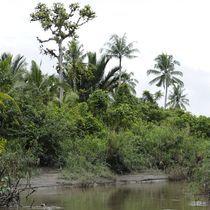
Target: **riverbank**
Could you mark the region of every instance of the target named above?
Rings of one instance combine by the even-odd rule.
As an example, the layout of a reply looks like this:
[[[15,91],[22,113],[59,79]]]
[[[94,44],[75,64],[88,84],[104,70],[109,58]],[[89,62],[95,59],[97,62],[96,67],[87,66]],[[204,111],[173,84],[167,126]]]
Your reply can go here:
[[[62,178],[61,172],[60,170],[50,169],[46,169],[46,168],[40,170],[39,175],[37,175],[31,178],[30,183],[31,183],[31,187],[36,188],[47,187],[60,186],[81,187],[90,187],[101,186],[116,185],[133,184],[137,183],[150,182],[167,181],[169,176],[159,171],[145,171],[137,174],[121,175],[114,175],[113,177],[105,178],[102,177],[89,180],[71,180]]]

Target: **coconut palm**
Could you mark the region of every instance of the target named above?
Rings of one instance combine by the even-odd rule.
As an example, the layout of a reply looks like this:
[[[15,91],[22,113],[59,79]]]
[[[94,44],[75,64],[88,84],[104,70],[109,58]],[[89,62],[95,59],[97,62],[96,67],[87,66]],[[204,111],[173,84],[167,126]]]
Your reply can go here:
[[[119,80],[119,84],[121,84],[122,74],[122,60],[124,57],[130,59],[134,58],[137,56],[134,54],[140,51],[136,48],[134,48],[134,42],[128,43],[127,42],[127,37],[125,33],[122,37],[121,37],[115,34],[110,37],[109,42],[106,43],[104,49],[102,49],[108,57],[113,57],[118,59],[119,61]]]
[[[169,103],[168,101],[167,106],[172,107],[170,108],[174,108],[186,110],[186,105],[189,106],[189,99],[186,98],[187,94],[184,94],[184,90],[182,86],[178,85],[174,85],[173,90],[173,92],[172,90],[169,96]]]
[[[164,106],[166,109],[168,93],[168,88],[172,85],[176,84],[183,85],[183,82],[177,77],[180,76],[182,77],[183,75],[181,71],[175,70],[175,66],[178,65],[179,67],[180,63],[178,61],[174,60],[173,56],[162,53],[155,58],[156,65],[155,63],[154,69],[151,69],[147,71],[148,76],[149,75],[152,74],[156,76],[155,78],[150,81],[150,84],[155,84],[159,87],[161,87],[162,86],[165,90],[165,97]]]

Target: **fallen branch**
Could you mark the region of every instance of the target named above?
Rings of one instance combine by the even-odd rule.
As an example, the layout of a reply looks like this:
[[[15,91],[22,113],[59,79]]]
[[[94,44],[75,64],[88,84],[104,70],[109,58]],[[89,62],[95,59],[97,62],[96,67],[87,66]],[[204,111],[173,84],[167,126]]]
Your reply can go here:
[[[19,179],[15,181],[11,181],[11,178],[6,176],[7,175],[3,172],[6,170],[1,170],[0,175],[0,207],[21,207],[21,194],[27,192],[26,196],[25,196],[27,200],[35,191],[36,190],[32,187],[31,186],[30,181],[29,179],[24,187],[21,186],[20,188],[20,180],[22,179]],[[33,205],[33,204],[34,203],[30,204]]]

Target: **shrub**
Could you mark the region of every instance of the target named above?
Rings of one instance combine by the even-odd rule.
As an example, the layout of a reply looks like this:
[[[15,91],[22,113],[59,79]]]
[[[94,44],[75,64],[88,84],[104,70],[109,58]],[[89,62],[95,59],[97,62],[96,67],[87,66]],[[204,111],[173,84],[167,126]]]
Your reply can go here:
[[[108,111],[108,117],[107,122],[110,128],[116,131],[118,131],[128,129],[132,127],[133,123],[137,120],[137,116],[135,110],[128,104],[120,104],[114,107],[111,107]]]
[[[137,146],[138,141],[137,140],[138,137],[141,138],[140,136],[135,136],[132,132],[128,131],[129,132],[111,133],[109,137],[108,146],[107,151],[108,149],[107,157],[107,161],[111,169],[116,172],[120,174],[127,173],[133,171],[138,171],[144,169],[147,165],[148,158],[141,153],[139,153]]]
[[[100,139],[96,137],[92,136],[87,136],[83,139],[80,138],[76,139],[67,139],[62,143],[63,153],[61,157],[63,159],[64,157],[66,173],[64,174],[69,178],[73,178],[77,179],[81,176],[90,178],[90,176],[95,176],[93,177],[102,176],[110,176],[110,173],[106,163],[106,151],[107,143],[105,139]]]
[[[90,109],[94,116],[98,116],[99,118],[103,119],[105,113],[106,113],[108,106],[109,102],[109,98],[107,92],[104,91],[99,89],[100,90],[97,90],[90,95],[88,100],[88,104]]]
[[[203,159],[206,151],[206,147],[207,143],[206,143],[205,139],[200,139],[189,135],[188,130],[177,130],[173,128],[167,127],[154,126],[154,127],[146,132],[144,132],[142,138],[137,138],[138,144],[137,142],[138,153],[142,154],[145,157],[149,158],[149,162],[151,167],[153,167],[164,170],[169,171],[177,166],[184,169],[186,171],[185,176],[191,176],[194,172],[195,168],[199,166]]]
[[[1,154],[0,163],[0,169],[4,171],[4,175],[5,174],[12,179],[18,180],[18,179],[26,176],[27,175],[31,176],[30,175],[32,172],[33,168],[35,168],[37,164],[38,159],[34,156],[32,151],[30,150],[27,151],[23,149],[21,144],[20,144],[18,139],[16,140],[11,141],[6,145],[5,150],[6,151]]]

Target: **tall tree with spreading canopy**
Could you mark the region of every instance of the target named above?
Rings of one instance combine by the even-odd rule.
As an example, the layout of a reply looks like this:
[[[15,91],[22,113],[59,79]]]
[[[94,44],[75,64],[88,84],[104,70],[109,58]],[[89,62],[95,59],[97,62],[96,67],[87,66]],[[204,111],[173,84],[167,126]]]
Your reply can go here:
[[[31,21],[37,21],[41,23],[42,28],[46,31],[50,32],[51,36],[47,39],[42,39],[38,37],[37,38],[41,45],[41,48],[44,53],[56,58],[58,61],[58,67],[57,69],[59,74],[60,84],[63,80],[63,68],[64,46],[64,41],[68,39],[77,37],[77,30],[83,25],[94,18],[95,14],[89,5],[85,5],[82,9],[78,3],[73,3],[69,5],[68,9],[65,8],[64,4],[60,3],[54,3],[52,8],[49,8],[45,3],[39,3],[35,9],[35,12],[31,14]],[[57,46],[57,50],[46,47],[42,44],[49,42],[54,42]],[[60,105],[61,105],[63,98],[64,91],[62,87],[60,87],[59,96]]]
[[[155,78],[150,81],[150,84],[155,84],[159,87],[163,86],[163,87],[165,90],[165,95],[164,106],[166,109],[167,104],[168,92],[168,88],[172,85],[176,84],[183,85],[183,82],[176,76],[183,76],[183,74],[181,71],[175,70],[175,66],[178,65],[179,67],[180,63],[176,60],[175,61],[173,57],[174,56],[163,53],[159,55],[155,58],[156,65],[155,63],[154,69],[151,69],[147,71],[148,76],[149,75],[152,74],[156,76]]]
[[[117,58],[119,61],[119,67],[120,71],[119,78],[119,84],[121,84],[122,74],[122,60],[124,57],[130,59],[134,58],[137,56],[134,54],[140,51],[136,48],[134,48],[134,42],[127,43],[127,37],[125,33],[122,37],[121,37],[116,34],[115,34],[111,36],[109,40],[105,45],[105,48],[101,50],[104,51],[107,56]]]
[[[189,106],[189,99],[187,99],[187,94],[184,94],[184,90],[182,86],[178,85],[174,85],[173,89],[170,94],[169,97],[169,103],[168,101],[167,106],[171,107],[172,108],[181,109],[186,110],[186,105]]]

